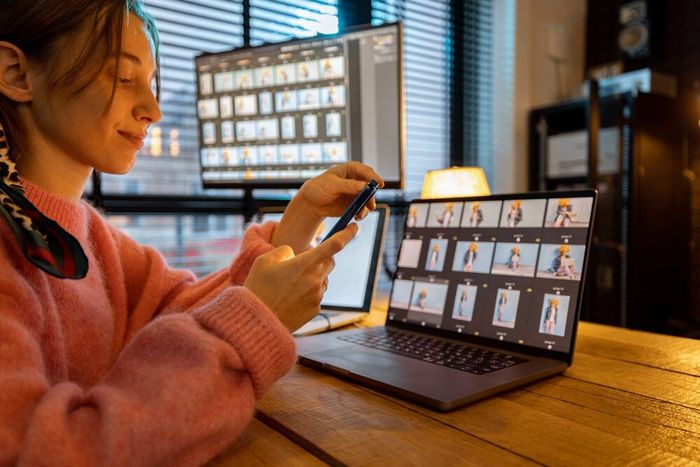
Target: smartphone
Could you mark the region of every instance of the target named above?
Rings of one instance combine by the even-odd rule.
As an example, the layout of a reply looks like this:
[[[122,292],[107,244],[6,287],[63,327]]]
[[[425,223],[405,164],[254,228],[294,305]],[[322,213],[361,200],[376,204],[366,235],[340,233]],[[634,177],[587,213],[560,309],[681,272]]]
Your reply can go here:
[[[344,229],[356,215],[358,215],[365,206],[375,194],[378,189],[379,185],[377,181],[372,178],[370,181],[356,197],[344,213],[322,241],[326,240],[336,233]]]

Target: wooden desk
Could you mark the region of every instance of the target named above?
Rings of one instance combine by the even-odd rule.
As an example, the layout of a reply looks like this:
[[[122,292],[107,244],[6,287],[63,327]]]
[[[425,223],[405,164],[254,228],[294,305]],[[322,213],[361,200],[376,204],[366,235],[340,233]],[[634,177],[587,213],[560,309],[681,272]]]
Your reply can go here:
[[[581,322],[573,366],[564,374],[443,414],[380,393],[317,371],[299,366],[277,383],[259,404],[256,417],[243,436],[216,460],[212,465],[394,465],[398,464],[427,466],[477,464],[495,465],[526,464],[572,465],[669,464],[700,463],[700,341]],[[385,312],[378,308],[372,312],[365,325],[383,324]]]

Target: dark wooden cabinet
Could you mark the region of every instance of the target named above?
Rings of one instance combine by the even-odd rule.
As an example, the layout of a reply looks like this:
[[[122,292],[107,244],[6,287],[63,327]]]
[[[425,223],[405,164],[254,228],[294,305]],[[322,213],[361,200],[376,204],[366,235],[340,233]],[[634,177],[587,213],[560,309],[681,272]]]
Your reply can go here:
[[[530,190],[549,190],[589,187],[598,189],[600,195],[591,250],[591,262],[583,302],[582,319],[591,321],[659,332],[669,332],[672,321],[688,311],[691,261],[690,236],[690,189],[684,173],[687,163],[683,145],[680,108],[676,99],[644,93],[628,93],[599,98],[574,100],[558,105],[534,109],[530,114]],[[599,142],[593,149],[588,142]]]

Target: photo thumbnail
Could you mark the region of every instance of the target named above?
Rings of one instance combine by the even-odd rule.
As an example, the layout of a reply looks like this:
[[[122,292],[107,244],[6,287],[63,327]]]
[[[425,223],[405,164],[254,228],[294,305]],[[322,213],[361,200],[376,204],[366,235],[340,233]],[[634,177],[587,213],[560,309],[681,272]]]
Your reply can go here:
[[[318,138],[318,119],[316,115],[304,115],[302,119],[302,124],[303,134],[304,138]]]
[[[593,202],[593,198],[587,197],[582,198],[556,198],[548,200],[547,213],[545,219],[545,227],[562,228],[570,227],[587,228],[590,224]]]
[[[281,137],[284,139],[294,139],[296,136],[296,122],[295,117],[291,116],[285,116],[280,119],[281,129]]]
[[[551,335],[564,336],[566,329],[566,324],[570,300],[569,296],[550,294],[545,294],[543,304],[540,320],[539,332],[542,334],[547,334]]]
[[[319,163],[322,161],[321,144],[301,144],[302,158],[302,163]]]
[[[234,90],[242,90],[249,89],[253,87],[253,74],[251,70],[241,70],[234,73]]]
[[[221,96],[219,100],[220,118],[231,118],[234,114],[233,100],[231,96]]]
[[[245,165],[258,165],[258,148],[251,146],[241,148],[240,156],[241,162]]]
[[[258,139],[265,140],[272,140],[278,138],[278,127],[276,119],[266,119],[257,121],[257,133]]]
[[[340,56],[338,57],[330,57],[322,59],[319,61],[321,77],[324,79],[337,78],[344,77],[345,67],[344,57]]]
[[[448,288],[447,284],[415,281],[414,285],[409,310],[440,315],[443,313]]]
[[[557,244],[542,244],[541,251],[537,271],[537,277],[557,279],[561,279],[580,280],[580,271],[583,265],[585,250],[585,245]]]
[[[220,164],[219,156],[217,148],[203,148],[200,153],[201,161],[202,165],[206,167],[219,166]]]
[[[471,321],[474,310],[476,295],[478,290],[477,286],[461,284],[457,287],[455,298],[452,314],[452,318],[467,321]]]
[[[225,72],[216,73],[214,76],[214,88],[217,93],[233,91],[234,87],[234,73],[231,71],[223,71]]]
[[[337,112],[333,112],[326,114],[326,126],[325,133],[327,137],[337,137],[341,136],[342,132],[341,114]]]
[[[276,66],[276,85],[283,85],[290,84],[296,82],[296,77],[295,68],[294,64],[284,64]]]
[[[495,247],[495,244],[491,242],[480,242],[458,241],[456,246],[452,268],[453,271],[480,273],[489,273],[491,268],[492,259]]]
[[[235,166],[240,165],[239,158],[238,148],[232,147],[228,147],[221,150],[221,161],[223,165],[230,166]]]
[[[246,116],[253,115],[257,114],[257,102],[256,95],[252,94],[248,95],[244,95],[236,96],[234,100],[235,102],[235,111],[237,116]]]
[[[497,294],[493,317],[492,321],[492,325],[501,327],[514,328],[517,316],[519,297],[520,299],[520,291],[518,290],[505,289],[499,288]]]
[[[216,97],[210,99],[205,99],[199,100],[197,105],[198,111],[198,116],[202,119],[218,118],[218,106]]]
[[[310,88],[306,89],[302,89],[298,91],[298,101],[297,105],[299,110],[316,109],[320,107],[320,97],[318,88]]]
[[[255,81],[257,87],[263,87],[272,86],[274,83],[274,71],[272,66],[263,67],[255,69]]]
[[[221,141],[224,143],[230,143],[234,142],[234,125],[232,121],[223,121],[221,124]]]
[[[427,259],[426,258],[425,270],[430,271],[438,272],[443,270],[447,251],[448,241],[447,239],[434,238],[430,240]]]
[[[319,65],[317,60],[313,60],[302,62],[297,64],[297,79],[299,82],[314,81],[319,80]]]
[[[199,76],[199,89],[201,95],[209,95],[213,93],[213,86],[212,75],[209,73],[204,73]]]
[[[400,251],[397,263],[398,267],[413,268],[417,268],[419,264],[419,260],[423,241],[420,239],[403,239],[401,244]]]
[[[257,139],[256,128],[256,121],[237,121],[236,124],[236,133],[238,141],[251,141]]]
[[[324,107],[332,107],[343,106],[346,104],[345,87],[344,85],[332,85],[328,87],[324,87],[320,89],[321,95],[321,105]]]
[[[202,139],[204,144],[215,144],[217,140],[216,127],[214,122],[207,122],[202,124]]]
[[[428,218],[427,227],[441,227],[445,228],[452,227],[458,227],[463,203],[459,202],[446,202],[442,203],[431,203]]]
[[[465,203],[464,212],[462,216],[461,227],[480,228],[489,228],[498,227],[499,223],[499,218],[502,202],[500,201],[475,201]]]
[[[296,164],[300,163],[300,150],[299,145],[295,144],[288,144],[286,145],[280,145],[279,150],[279,154],[280,162],[284,164]]]
[[[277,112],[286,112],[293,111],[297,110],[297,95],[296,91],[284,90],[286,91],[275,92],[276,108]]]
[[[503,201],[503,206],[502,210],[500,227],[520,228],[527,227],[542,227],[546,205],[546,200],[542,199],[535,199],[531,200],[507,200]]]
[[[430,205],[426,203],[414,203],[409,206],[406,221],[406,227],[410,228],[419,227],[425,227],[428,211]]]
[[[531,277],[534,277],[537,258],[538,248],[538,244],[516,243],[497,243],[496,246],[491,272],[496,274]]]
[[[272,165],[277,164],[278,160],[277,159],[277,154],[278,150],[277,146],[270,145],[268,146],[260,146],[258,152],[259,160],[261,164],[267,164]]]
[[[339,142],[337,143],[326,143],[323,145],[324,161],[327,162],[336,163],[347,162],[347,147],[345,142]]]
[[[273,113],[273,98],[271,92],[261,92],[258,96],[260,114],[267,115]]]

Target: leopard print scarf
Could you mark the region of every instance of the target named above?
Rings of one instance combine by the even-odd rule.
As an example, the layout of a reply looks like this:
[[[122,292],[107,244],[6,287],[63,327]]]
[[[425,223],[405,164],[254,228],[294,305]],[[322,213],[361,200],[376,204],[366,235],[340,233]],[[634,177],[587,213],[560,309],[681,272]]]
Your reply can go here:
[[[25,196],[14,161],[10,155],[10,148],[3,128],[0,123],[0,214],[7,221],[19,243],[26,258],[42,270],[58,278],[81,279],[87,274],[88,260],[78,241],[55,222],[42,214]]]

